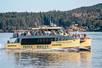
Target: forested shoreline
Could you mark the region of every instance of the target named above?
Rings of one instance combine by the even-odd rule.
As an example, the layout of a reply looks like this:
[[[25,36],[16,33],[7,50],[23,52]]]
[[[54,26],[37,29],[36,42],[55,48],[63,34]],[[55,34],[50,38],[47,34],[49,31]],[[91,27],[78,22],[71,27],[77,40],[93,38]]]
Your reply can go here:
[[[68,11],[57,11],[41,12],[36,13],[34,12],[14,12],[0,13],[0,32],[11,32],[12,30],[25,29],[26,29],[39,26],[44,25],[50,25],[52,23],[57,24],[55,25],[60,26],[66,28],[67,28],[74,24],[78,24],[81,27],[87,31],[102,31],[102,4],[97,4],[97,5],[85,7],[78,8]]]

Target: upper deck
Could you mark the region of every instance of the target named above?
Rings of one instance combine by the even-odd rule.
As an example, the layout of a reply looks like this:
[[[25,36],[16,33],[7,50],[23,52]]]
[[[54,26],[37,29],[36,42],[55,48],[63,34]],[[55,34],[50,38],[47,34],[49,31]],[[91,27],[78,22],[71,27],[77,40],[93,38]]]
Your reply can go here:
[[[25,44],[49,44],[53,41],[61,41],[68,40],[72,40],[77,39],[69,35],[68,34],[68,33],[64,31],[62,27],[40,27],[36,28],[33,28],[29,30],[23,31],[19,32],[21,31],[19,31],[13,34],[16,36],[13,36],[17,38],[16,42],[20,42],[22,45]]]
[[[53,36],[60,35],[64,35],[64,32],[62,27],[35,27],[37,28],[33,28],[28,30],[16,30],[13,35],[13,37],[21,37],[24,36],[22,37],[26,36],[24,37],[29,36]]]

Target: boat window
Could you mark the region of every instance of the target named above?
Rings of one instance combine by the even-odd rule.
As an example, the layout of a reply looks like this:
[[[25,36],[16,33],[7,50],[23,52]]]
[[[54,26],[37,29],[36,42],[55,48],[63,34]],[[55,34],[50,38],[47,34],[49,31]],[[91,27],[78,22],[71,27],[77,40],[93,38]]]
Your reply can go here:
[[[15,43],[19,43],[20,39],[19,41],[19,38],[15,40]]]
[[[27,45],[40,44],[51,44],[51,39],[54,39],[52,38],[25,38],[21,40],[21,44],[23,45]]]
[[[17,38],[12,38],[7,41],[10,43],[15,43],[13,42],[18,43],[19,41],[19,39]]]

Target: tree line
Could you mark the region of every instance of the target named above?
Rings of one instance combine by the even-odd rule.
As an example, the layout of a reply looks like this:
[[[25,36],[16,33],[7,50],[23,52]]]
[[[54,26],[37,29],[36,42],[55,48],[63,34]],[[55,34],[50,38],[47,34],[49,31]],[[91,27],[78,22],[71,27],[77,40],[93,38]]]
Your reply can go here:
[[[52,23],[57,24],[55,25],[60,26],[66,28],[70,27],[70,25],[77,24],[82,27],[88,31],[102,31],[102,4],[97,4],[97,5],[86,7],[77,8],[69,11],[57,11],[41,12],[36,13],[32,12],[14,12],[0,13],[0,30],[3,31],[10,31],[20,29],[26,29],[39,26],[44,25],[50,25]]]

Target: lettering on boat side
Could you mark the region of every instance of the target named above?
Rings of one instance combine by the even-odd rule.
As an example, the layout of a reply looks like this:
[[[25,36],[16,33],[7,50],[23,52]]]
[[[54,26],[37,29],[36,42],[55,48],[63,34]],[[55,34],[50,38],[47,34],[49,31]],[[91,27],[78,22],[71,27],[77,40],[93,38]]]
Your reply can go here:
[[[25,45],[25,46],[22,47],[24,48],[32,48],[32,46]]]
[[[55,42],[58,43],[72,43],[72,41],[64,41],[66,42],[60,41],[62,42]]]
[[[16,45],[8,45],[8,47],[16,47]]]
[[[48,48],[48,45],[38,45],[37,48],[40,49],[44,49]]]
[[[52,46],[61,46],[61,44],[52,44]]]

